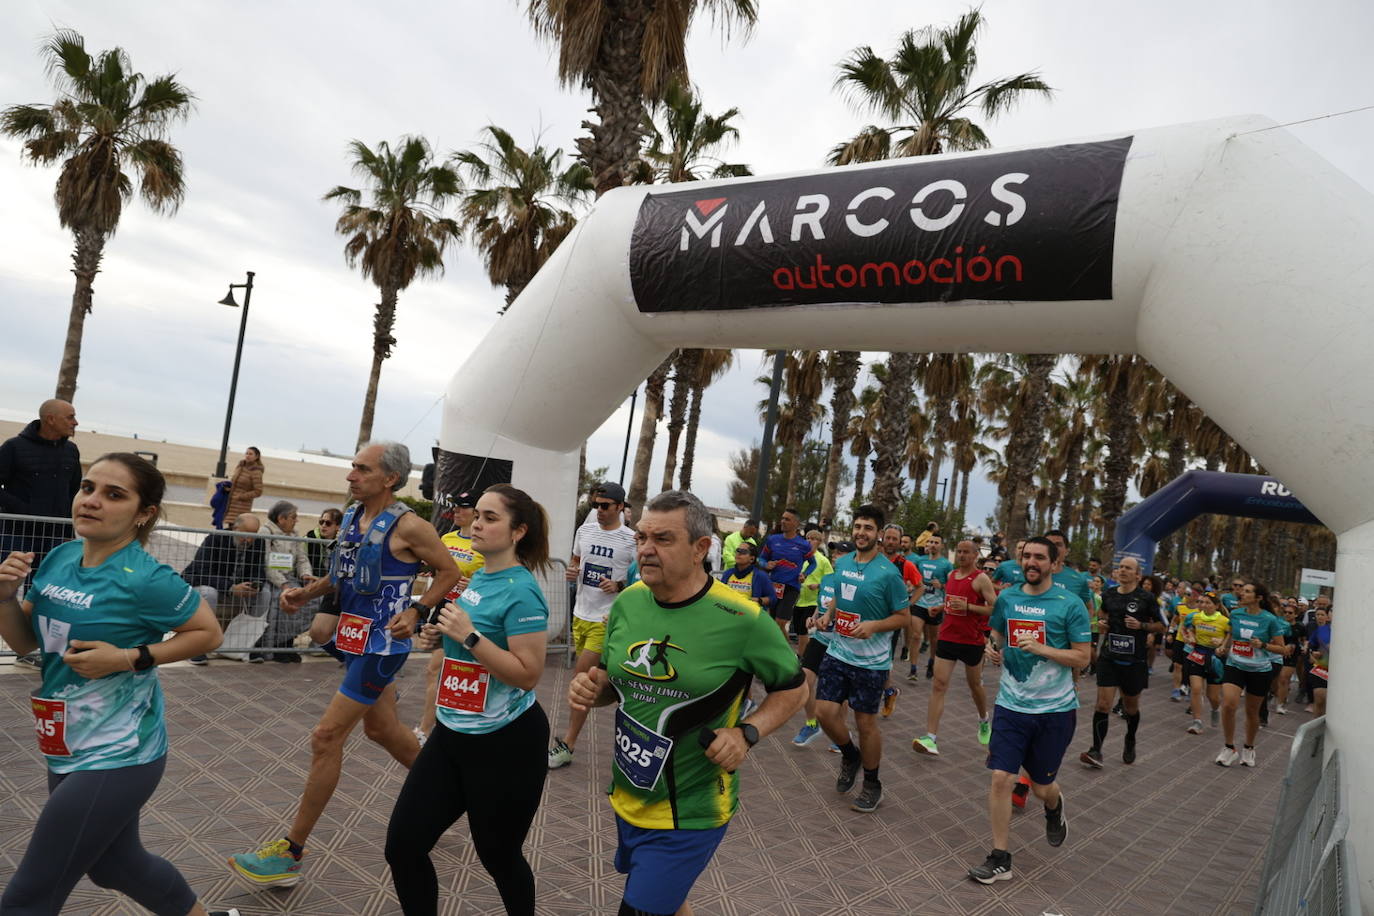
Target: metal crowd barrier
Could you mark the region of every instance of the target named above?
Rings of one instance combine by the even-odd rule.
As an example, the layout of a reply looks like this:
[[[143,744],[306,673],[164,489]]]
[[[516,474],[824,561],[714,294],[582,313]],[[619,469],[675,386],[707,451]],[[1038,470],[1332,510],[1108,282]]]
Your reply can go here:
[[[1359,893],[1348,837],[1349,809],[1341,772],[1341,753],[1334,750],[1327,759],[1325,753],[1325,720],[1322,716],[1300,727],[1295,736],[1261,876],[1261,892],[1254,911],[1255,916],[1288,916],[1292,914],[1321,914],[1325,916],[1354,916],[1360,912]]]
[[[243,660],[249,652],[301,654],[317,651],[303,634],[308,630],[314,610],[308,606],[295,615],[269,614],[278,593],[266,581],[256,599],[240,600],[234,612],[227,609],[220,615],[222,620],[228,619],[225,644],[218,650],[220,654]],[[147,549],[152,556],[182,574],[207,536],[217,533],[252,539],[320,545],[320,540],[296,536],[275,536],[264,532],[246,533],[160,524],[153,529]],[[73,537],[70,520],[35,516],[0,514],[0,559],[11,550],[22,549],[44,553]],[[536,576],[549,608],[548,633],[548,652],[565,652],[571,649],[571,607],[565,575],[566,562],[554,559],[545,572]],[[272,626],[286,627],[277,634],[295,640],[293,645],[255,648],[256,635],[248,642],[235,634],[260,632],[267,627],[270,616]],[[0,657],[16,655],[8,646],[0,641]],[[262,628],[240,618],[263,620]],[[222,595],[220,600],[235,600]]]

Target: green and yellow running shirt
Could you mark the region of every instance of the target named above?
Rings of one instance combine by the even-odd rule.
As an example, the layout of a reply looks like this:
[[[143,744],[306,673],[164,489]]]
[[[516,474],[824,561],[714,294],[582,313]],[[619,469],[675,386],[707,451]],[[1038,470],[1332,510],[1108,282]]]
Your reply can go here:
[[[738,774],[728,773],[707,759],[698,739],[700,729],[731,727],[738,723],[740,704],[751,677],[758,677],[768,690],[789,689],[803,683],[798,659],[772,618],[750,599],[713,578],[690,600],[673,604],[660,604],[642,581],[624,590],[616,598],[608,619],[602,663],[620,700],[616,713],[610,800],[614,811],[629,824],[648,829],[713,829],[728,823],[738,806]]]
[[[1228,615],[1220,611],[1213,614],[1207,614],[1200,611],[1190,611],[1184,619],[1184,626],[1192,628],[1198,645],[1207,648],[1215,649],[1223,643],[1230,630],[1230,621]]]
[[[833,565],[827,556],[818,550],[815,555],[816,563],[815,567],[802,583],[796,605],[800,608],[814,608],[818,606],[819,592],[822,581],[833,572]]]

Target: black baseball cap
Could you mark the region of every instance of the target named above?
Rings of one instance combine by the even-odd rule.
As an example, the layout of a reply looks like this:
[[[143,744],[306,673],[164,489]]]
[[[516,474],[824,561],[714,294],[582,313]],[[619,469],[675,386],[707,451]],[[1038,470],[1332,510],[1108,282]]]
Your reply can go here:
[[[458,508],[475,508],[477,497],[471,493],[466,491],[459,494],[453,498],[452,503],[453,507]]]
[[[622,486],[616,483],[607,481],[601,483],[596,490],[596,494],[605,497],[613,502],[622,503],[626,502],[626,494]]]

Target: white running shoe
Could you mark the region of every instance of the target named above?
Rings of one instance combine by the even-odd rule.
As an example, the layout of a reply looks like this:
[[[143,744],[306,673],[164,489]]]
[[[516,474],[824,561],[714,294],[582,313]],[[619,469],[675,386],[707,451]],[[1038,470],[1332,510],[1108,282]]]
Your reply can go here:
[[[1196,735],[1202,733],[1203,727],[1201,720],[1195,718],[1187,730],[1188,733]]]
[[[1223,767],[1230,767],[1236,764],[1240,760],[1240,756],[1234,748],[1224,747],[1215,760],[1216,764]]]
[[[1285,703],[1278,703],[1275,708],[1275,712],[1280,715],[1287,715],[1287,707]]]
[[[1256,757],[1254,748],[1242,748],[1239,755],[1239,759],[1242,766],[1252,767],[1256,767]]]

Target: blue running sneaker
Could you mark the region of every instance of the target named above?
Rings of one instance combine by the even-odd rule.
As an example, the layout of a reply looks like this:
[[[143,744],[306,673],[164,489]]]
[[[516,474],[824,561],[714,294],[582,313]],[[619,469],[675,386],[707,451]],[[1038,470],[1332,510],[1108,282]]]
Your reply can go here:
[[[804,724],[793,740],[793,744],[799,747],[806,746],[814,740],[822,733],[819,724]]]
[[[253,887],[277,886],[288,887],[296,884],[300,877],[301,861],[290,854],[290,842],[283,838],[265,844],[253,853],[231,855],[228,860],[235,873]]]

